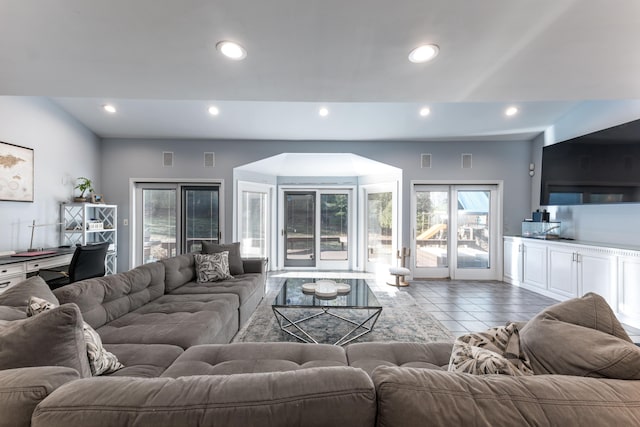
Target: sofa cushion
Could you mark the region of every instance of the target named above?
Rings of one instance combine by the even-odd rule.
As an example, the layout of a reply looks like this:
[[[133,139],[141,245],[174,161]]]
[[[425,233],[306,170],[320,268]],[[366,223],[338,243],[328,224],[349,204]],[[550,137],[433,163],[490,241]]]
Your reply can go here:
[[[95,329],[139,308],[163,295],[165,290],[164,281],[164,264],[157,262],[139,266],[126,272],[81,281],[56,289],[54,293],[61,303],[73,302],[79,306],[85,321]]]
[[[0,370],[24,367],[45,366],[65,366],[75,369],[84,377],[90,377],[91,373],[87,356],[83,333],[83,322],[81,314],[76,304],[65,304],[34,317],[11,321],[0,321]]]
[[[104,343],[114,344],[121,343],[154,344],[164,344],[175,345],[184,348],[199,344],[228,343],[238,329],[238,297],[232,294],[200,295],[192,295],[165,295],[97,329]]]
[[[158,261],[165,266],[165,290],[168,294],[186,283],[191,282],[196,280],[196,273],[194,253],[188,253]]]
[[[378,401],[377,425],[410,427],[427,426],[483,426],[500,427],[523,426],[623,426],[638,425],[640,418],[640,389],[636,382],[564,376],[516,376],[497,375],[479,376],[434,370],[391,367],[378,367],[372,374]]]
[[[216,282],[228,279],[233,278],[229,273],[228,252],[219,252],[221,253],[209,254],[194,254],[195,261],[197,282],[201,283]]]
[[[113,373],[106,375],[111,376],[121,376],[150,378],[159,377],[183,352],[182,348],[174,345],[154,344],[105,344],[105,348],[116,356],[125,366],[125,367]]]
[[[184,352],[162,376],[174,377],[193,375],[211,375],[284,371],[326,366],[347,366],[346,354],[342,347],[324,344],[284,343],[238,343],[223,345],[203,345],[191,347]]]
[[[37,407],[32,420],[32,427],[90,426],[94,427],[127,425],[148,426],[253,426],[306,427],[333,426],[369,427],[375,424],[376,408],[375,392],[371,380],[363,371],[347,367],[325,367],[283,372],[232,375],[192,376],[177,378],[140,379],[134,378],[104,378],[76,381],[62,386]]]
[[[232,276],[243,274],[245,273],[240,251],[240,242],[236,242],[228,244],[218,244],[211,242],[203,242],[202,247],[202,254],[211,254],[215,253],[228,252],[228,257],[230,272]]]
[[[411,367],[443,370],[447,369],[452,349],[452,343],[419,343],[397,342],[371,342],[369,343],[352,343],[345,347],[348,362],[350,366],[360,368],[371,374],[377,366],[390,366]]]
[[[454,343],[448,368],[449,371],[474,374],[476,375],[493,374],[522,375],[534,375],[529,359],[523,351],[520,344],[518,329],[515,323],[510,323],[503,327],[496,327],[483,332],[467,334],[457,338]]]
[[[606,301],[602,296],[594,293],[587,293],[583,297],[570,299],[547,308],[542,312],[550,314],[554,318],[561,321],[601,331],[617,337],[629,342],[633,342],[632,341]]]
[[[24,313],[28,305],[30,297],[34,296],[51,302],[57,305],[61,304],[60,303],[44,280],[39,276],[33,276],[19,283],[0,294],[0,306],[4,306],[16,308]],[[0,319],[7,320],[14,320],[12,319],[6,319],[0,316]],[[23,318],[27,316],[25,314]]]
[[[58,367],[36,367],[0,370],[0,427],[9,427],[30,426],[32,414],[39,402],[46,398],[52,391],[66,383],[81,378],[77,370],[66,367]]]
[[[175,295],[194,294],[234,294],[238,296],[240,305],[243,305],[245,301],[249,300],[254,293],[264,288],[263,275],[255,273],[250,274],[246,274],[215,283],[215,285],[200,283],[193,281],[188,282],[172,291],[171,294]]]
[[[116,356],[104,349],[99,334],[89,325],[83,320],[83,331],[87,354],[92,375],[100,375],[117,371],[124,366],[119,362]],[[27,316],[34,316],[56,307],[56,305],[40,298],[35,297],[31,297],[27,309]]]
[[[542,313],[528,322],[521,334],[521,339],[524,350],[530,358],[535,374],[554,374],[636,380],[640,379],[640,348],[631,343],[612,335],[594,329],[557,320],[547,313]]]

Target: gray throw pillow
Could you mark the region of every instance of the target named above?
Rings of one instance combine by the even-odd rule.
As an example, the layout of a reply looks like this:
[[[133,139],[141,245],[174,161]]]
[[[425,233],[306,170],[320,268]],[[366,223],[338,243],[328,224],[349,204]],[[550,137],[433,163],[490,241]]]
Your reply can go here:
[[[91,373],[84,340],[82,315],[76,304],[65,304],[34,317],[11,321],[0,321],[0,370],[25,367],[48,366],[64,366],[74,369],[79,372],[82,377],[90,377]]]
[[[99,335],[90,325],[83,321],[83,333],[86,346],[86,349],[92,375],[95,376],[114,372],[124,367],[123,363],[120,363],[115,355],[104,348],[101,339]],[[56,305],[40,298],[32,297],[29,302],[27,310],[27,314],[31,317],[56,308]]]
[[[29,299],[33,296],[44,299],[59,306],[59,302],[45,281],[39,276],[33,276],[13,286],[1,294],[0,295],[0,306],[7,306],[21,309],[24,312],[29,303]]]
[[[210,254],[228,251],[229,253],[228,257],[230,274],[234,276],[244,274],[244,267],[240,252],[240,242],[236,242],[229,244],[217,244],[209,242],[203,242],[202,254]]]
[[[215,282],[234,278],[230,274],[229,269],[228,256],[228,252],[224,252],[209,254],[194,254],[196,269],[197,283]]]
[[[632,343],[620,338],[598,330],[561,321],[552,317],[549,313],[544,312],[531,319],[520,333],[521,344],[530,361],[536,375],[545,374],[552,374],[591,377],[630,380],[640,380],[640,348]]]

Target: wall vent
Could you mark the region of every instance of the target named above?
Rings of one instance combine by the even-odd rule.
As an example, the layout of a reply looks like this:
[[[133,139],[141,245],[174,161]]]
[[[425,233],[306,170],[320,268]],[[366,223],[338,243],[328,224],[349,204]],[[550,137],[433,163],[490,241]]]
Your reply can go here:
[[[173,167],[174,153],[172,152],[163,152],[163,158],[162,163],[163,161],[163,167]]]
[[[204,152],[204,167],[207,168],[214,168],[215,166],[215,153],[213,152]]]
[[[432,158],[431,154],[427,153],[423,153],[422,155],[421,153],[421,168],[431,168],[431,160]]]
[[[472,168],[472,154],[468,153],[463,153],[461,157],[462,163],[462,167],[463,169],[467,169]]]

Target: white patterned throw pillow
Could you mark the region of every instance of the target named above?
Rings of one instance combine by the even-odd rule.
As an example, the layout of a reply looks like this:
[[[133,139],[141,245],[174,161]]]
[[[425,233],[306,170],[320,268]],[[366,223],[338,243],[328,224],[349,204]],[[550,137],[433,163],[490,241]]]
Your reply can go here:
[[[453,347],[449,364],[448,371],[467,373],[478,375],[495,374],[503,374],[516,376],[527,375],[534,375],[528,358],[521,348],[518,329],[515,323],[509,323],[505,326],[493,328],[483,332],[468,334],[457,338]]]
[[[103,347],[101,339],[99,335],[90,325],[83,321],[83,330],[86,348],[92,375],[96,376],[114,372],[124,367],[124,365],[118,361],[117,357],[112,353],[108,351]],[[56,308],[55,304],[40,298],[31,296],[27,309],[27,315],[31,317],[48,310]]]
[[[228,251],[209,254],[195,254],[195,260],[198,283],[214,282],[234,278],[231,275],[229,270]]]

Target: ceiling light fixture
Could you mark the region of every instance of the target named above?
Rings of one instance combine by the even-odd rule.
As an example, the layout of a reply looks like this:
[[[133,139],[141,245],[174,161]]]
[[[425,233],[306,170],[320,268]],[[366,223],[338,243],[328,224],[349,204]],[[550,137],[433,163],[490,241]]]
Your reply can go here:
[[[116,108],[113,105],[109,104],[106,104],[102,106],[105,111],[112,114],[117,112]]]
[[[219,113],[219,109],[215,106],[210,106],[208,109],[209,114],[214,115],[212,116],[217,116]]]
[[[505,111],[505,115],[508,116],[513,116],[517,114],[518,112],[518,108],[514,106],[510,106],[512,107],[508,107]]]
[[[227,57],[233,60],[240,60],[244,59],[247,55],[246,50],[240,45],[234,42],[228,41],[221,41],[216,44],[217,50]]]
[[[329,110],[325,107],[323,107],[319,109],[319,115],[323,117],[325,117],[329,114]]]
[[[421,108],[419,114],[421,115],[419,116],[425,117],[429,115],[430,113],[430,108],[426,107],[422,107],[424,108]]]
[[[410,52],[408,56],[409,61],[413,63],[423,63],[429,61],[433,59],[438,55],[439,51],[439,46],[432,44],[428,44],[417,47]]]

